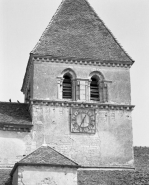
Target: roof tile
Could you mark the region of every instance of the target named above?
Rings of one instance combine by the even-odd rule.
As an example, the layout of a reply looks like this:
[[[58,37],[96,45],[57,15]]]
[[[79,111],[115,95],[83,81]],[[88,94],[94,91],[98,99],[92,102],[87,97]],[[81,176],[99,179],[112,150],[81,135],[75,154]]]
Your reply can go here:
[[[33,152],[25,157],[19,162],[17,163],[24,164],[40,164],[45,165],[43,164],[50,165],[57,165],[66,166],[64,165],[69,166],[78,166],[78,164],[61,154],[52,148],[48,146],[41,146],[41,147],[37,149]]]
[[[117,61],[126,61],[132,63],[132,60],[119,44],[116,40],[112,34],[107,28],[86,0],[64,0],[61,4],[55,15],[42,35],[39,41],[31,53],[41,55],[49,55],[57,57],[75,58],[88,59],[112,60]]]
[[[0,102],[0,124],[4,124],[2,123],[9,124],[13,124],[28,125],[32,125],[31,116],[30,116],[28,104],[22,103],[14,103],[4,102]]]

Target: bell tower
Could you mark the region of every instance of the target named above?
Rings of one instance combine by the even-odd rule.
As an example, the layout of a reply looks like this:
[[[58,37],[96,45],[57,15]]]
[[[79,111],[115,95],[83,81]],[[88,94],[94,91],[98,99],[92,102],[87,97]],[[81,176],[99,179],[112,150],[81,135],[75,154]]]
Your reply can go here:
[[[104,168],[133,169],[133,148],[132,125],[131,113],[133,108],[131,101],[130,68],[134,62],[126,52],[122,48],[114,36],[94,11],[86,0],[63,0],[56,13],[47,27],[36,45],[31,52],[23,83],[22,90],[25,96],[25,102],[29,102],[33,123],[33,131],[34,135],[33,140],[37,147],[42,145],[44,137],[48,145],[75,162],[85,168]]]

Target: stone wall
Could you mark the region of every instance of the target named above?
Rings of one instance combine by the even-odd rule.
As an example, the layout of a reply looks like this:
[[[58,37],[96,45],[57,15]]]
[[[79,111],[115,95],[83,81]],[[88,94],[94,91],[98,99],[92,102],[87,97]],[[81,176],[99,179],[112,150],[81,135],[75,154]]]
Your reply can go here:
[[[75,133],[71,133],[70,128],[70,117],[71,107],[65,107],[45,105],[40,104],[38,105],[33,105],[32,111],[33,113],[33,127],[30,133],[26,132],[0,131],[0,165],[12,165],[16,162],[20,160],[23,156],[28,154],[43,144],[45,135],[46,143],[53,147],[61,153],[72,159],[81,165],[90,166],[126,166],[133,167],[132,138],[132,129],[131,112],[126,110],[116,110],[96,109],[96,134]]]
[[[147,147],[134,147],[134,148],[135,166],[136,169],[134,178],[135,182],[136,185],[138,184],[141,185],[145,185],[149,184],[149,148]]]
[[[134,185],[134,171],[132,170],[108,170],[104,169],[106,170],[82,170],[78,171],[78,185]]]
[[[33,136],[33,142],[35,142],[38,148],[43,142],[45,136],[46,143],[55,148],[55,149],[69,158],[77,162],[78,164],[88,166],[122,166],[133,167],[133,162],[132,133],[131,116],[131,112],[124,110],[103,110],[97,109],[96,114],[96,134],[75,133],[71,133],[70,128],[70,107],[61,107],[41,105],[33,105],[33,121],[34,127],[32,132]]]
[[[112,83],[107,83],[108,87],[108,101],[109,103],[120,104],[129,104],[131,103],[130,90],[130,77],[129,68],[119,67],[106,67],[101,66],[101,67],[96,66],[69,64],[54,63],[48,62],[34,61],[34,71],[33,82],[34,80],[33,87],[33,99],[46,100],[53,100],[58,99],[58,84],[57,77],[61,76],[64,70],[67,69],[71,69],[75,72],[77,80],[78,79],[86,79],[86,80],[90,78],[90,74],[95,71],[98,71],[102,73],[105,79],[105,80],[112,81]]]
[[[18,180],[19,184],[28,185],[44,185],[42,184],[51,185],[72,185],[77,185],[77,169],[67,168],[63,167],[53,167],[35,166],[19,166],[18,169]],[[14,180],[12,184],[12,185],[16,185]]]
[[[0,131],[0,165],[5,165],[5,166],[9,165],[13,165],[22,158],[23,158],[23,155],[25,155],[29,153],[34,149],[36,148],[36,147],[32,141],[32,137],[31,133],[26,132],[6,131]]]

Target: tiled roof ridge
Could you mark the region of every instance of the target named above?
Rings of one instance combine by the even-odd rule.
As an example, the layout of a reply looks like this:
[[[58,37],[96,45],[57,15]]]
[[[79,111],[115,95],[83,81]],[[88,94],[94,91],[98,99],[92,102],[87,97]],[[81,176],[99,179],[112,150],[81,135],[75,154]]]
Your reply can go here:
[[[117,38],[113,35],[112,31],[108,28],[104,22],[98,15],[94,9],[90,4],[88,0],[84,0],[86,1],[88,6],[89,6],[90,10],[91,8],[92,10],[93,11],[95,16],[99,19],[107,30],[111,35],[115,41],[124,52],[128,57],[130,60],[134,62],[134,61],[125,50],[122,45],[118,42]]]

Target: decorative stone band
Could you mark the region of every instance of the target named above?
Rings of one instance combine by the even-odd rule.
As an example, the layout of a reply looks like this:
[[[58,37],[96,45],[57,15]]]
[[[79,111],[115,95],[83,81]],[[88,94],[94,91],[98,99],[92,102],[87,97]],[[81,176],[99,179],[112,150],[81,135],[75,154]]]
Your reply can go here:
[[[108,60],[110,61],[97,59],[96,60],[88,59],[83,59],[67,58],[61,57],[45,56],[41,56],[30,54],[30,56],[27,67],[21,90],[24,94],[27,87],[29,81],[30,73],[31,70],[33,65],[33,62],[37,61],[38,62],[44,62],[59,63],[72,64],[81,65],[98,66],[113,67],[126,68],[126,69],[131,67],[133,65],[134,61],[133,62],[127,61],[116,61]]]
[[[60,107],[65,107],[86,108],[102,109],[109,110],[123,110],[132,111],[135,106],[133,105],[124,105],[112,104],[98,103],[82,102],[66,101],[62,100],[64,101],[56,100],[57,101],[51,100],[52,101],[48,100],[34,100],[32,99],[30,103],[32,104],[30,105],[42,105]]]
[[[7,131],[23,132],[30,132],[31,129],[33,125],[23,125],[19,124],[21,125],[15,124],[4,123],[0,124],[0,130]]]
[[[33,56],[32,61],[33,59],[33,63],[35,61],[40,62],[38,61],[43,62],[60,63],[72,64],[81,65],[99,66],[115,67],[119,67],[130,68],[132,64],[132,63],[125,61],[116,61],[108,60],[110,61],[105,60],[101,60],[97,59],[98,60],[84,59],[80,59],[68,58],[70,59],[66,58],[55,57],[47,56]]]

